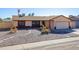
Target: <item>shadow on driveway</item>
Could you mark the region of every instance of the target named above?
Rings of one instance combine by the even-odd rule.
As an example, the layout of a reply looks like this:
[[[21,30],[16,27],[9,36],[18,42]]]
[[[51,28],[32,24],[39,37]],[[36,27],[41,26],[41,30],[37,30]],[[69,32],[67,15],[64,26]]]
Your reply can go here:
[[[50,33],[59,34],[66,34],[71,33],[76,31],[72,29],[56,29],[54,30]]]

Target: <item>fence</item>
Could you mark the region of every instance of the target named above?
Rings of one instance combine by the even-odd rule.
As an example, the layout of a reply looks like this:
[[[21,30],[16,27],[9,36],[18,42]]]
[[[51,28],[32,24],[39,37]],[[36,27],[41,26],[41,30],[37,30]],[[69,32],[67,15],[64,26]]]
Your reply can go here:
[[[0,21],[0,30],[9,29],[11,28],[12,24],[12,22],[10,21]]]

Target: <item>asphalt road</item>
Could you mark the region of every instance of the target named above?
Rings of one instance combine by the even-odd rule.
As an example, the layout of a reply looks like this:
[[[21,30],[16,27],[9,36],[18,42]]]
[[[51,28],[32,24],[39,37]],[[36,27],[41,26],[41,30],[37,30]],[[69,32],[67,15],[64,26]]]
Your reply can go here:
[[[59,44],[51,45],[41,47],[30,49],[33,50],[79,50],[79,40],[76,41],[68,42],[67,42]]]

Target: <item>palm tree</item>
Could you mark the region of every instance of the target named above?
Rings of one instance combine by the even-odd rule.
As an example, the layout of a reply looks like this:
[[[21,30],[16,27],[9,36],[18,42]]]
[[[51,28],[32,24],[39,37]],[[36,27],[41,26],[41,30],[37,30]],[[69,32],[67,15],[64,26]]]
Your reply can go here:
[[[3,19],[5,20],[11,20],[11,18],[9,17],[5,18]]]
[[[20,14],[20,9],[16,10],[18,11],[18,17]]]

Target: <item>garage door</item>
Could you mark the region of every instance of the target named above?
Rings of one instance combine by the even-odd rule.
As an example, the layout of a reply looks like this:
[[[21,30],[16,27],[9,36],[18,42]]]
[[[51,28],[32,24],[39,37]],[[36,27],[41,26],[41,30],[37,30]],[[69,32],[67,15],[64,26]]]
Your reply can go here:
[[[76,25],[76,28],[79,28],[79,21],[75,21]]]
[[[68,22],[55,22],[55,25],[56,29],[68,29],[69,27]]]

